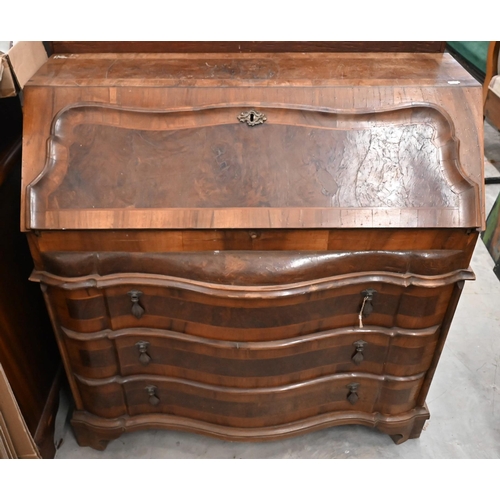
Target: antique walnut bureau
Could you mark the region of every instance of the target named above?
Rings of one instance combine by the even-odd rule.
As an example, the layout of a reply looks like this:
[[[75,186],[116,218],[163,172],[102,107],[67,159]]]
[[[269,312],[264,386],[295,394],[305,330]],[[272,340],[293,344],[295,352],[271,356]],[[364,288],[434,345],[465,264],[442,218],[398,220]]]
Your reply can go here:
[[[389,434],[396,443],[418,437],[429,414],[425,401],[463,285],[475,276],[468,267],[479,229],[483,227],[481,87],[448,54],[261,54],[77,54],[52,56],[25,88],[22,227],[27,233],[35,265],[32,279],[41,283],[75,401],[72,423],[79,443],[100,449],[123,432],[148,428],[183,429],[231,440],[277,439],[333,425],[362,424]]]

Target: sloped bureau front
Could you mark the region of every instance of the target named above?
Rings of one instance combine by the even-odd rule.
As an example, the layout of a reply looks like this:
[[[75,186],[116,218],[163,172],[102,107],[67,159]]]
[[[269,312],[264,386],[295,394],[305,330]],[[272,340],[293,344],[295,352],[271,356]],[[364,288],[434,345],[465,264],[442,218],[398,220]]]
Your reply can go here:
[[[27,230],[35,267],[31,279],[41,283],[75,403],[71,422],[79,444],[100,449],[122,433],[139,429],[182,429],[230,440],[277,439],[335,425],[362,424],[389,434],[396,443],[418,437],[429,414],[425,402],[465,280],[474,279],[469,263],[484,218],[481,161],[481,88],[449,55],[252,54],[121,54],[79,55],[50,59],[25,89],[25,135],[23,149],[23,229]]]
[[[249,221],[239,215],[244,207],[261,227],[352,227],[409,226],[424,227],[447,226],[472,227],[478,223],[477,186],[465,178],[459,163],[458,148],[452,124],[442,111],[424,104],[367,113],[349,113],[330,110],[295,109],[259,106],[259,112],[235,105],[198,110],[159,112],[80,104],[64,109],[55,117],[48,145],[47,163],[41,175],[29,187],[32,228],[64,227],[140,227],[146,218],[150,227],[183,227],[187,219],[196,218],[198,227],[245,227]],[[266,120],[257,125],[243,118],[261,112]]]

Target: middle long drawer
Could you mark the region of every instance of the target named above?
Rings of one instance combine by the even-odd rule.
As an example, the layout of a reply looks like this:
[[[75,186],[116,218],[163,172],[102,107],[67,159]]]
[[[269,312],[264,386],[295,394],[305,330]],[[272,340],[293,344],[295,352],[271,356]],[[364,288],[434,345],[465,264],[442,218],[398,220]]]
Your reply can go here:
[[[62,328],[63,336],[72,368],[77,375],[97,379],[115,376],[125,376],[143,374],[173,377],[225,386],[242,387],[267,387],[302,381],[337,373],[357,372],[398,376],[410,376],[426,371],[431,363],[439,333],[439,325],[427,329],[410,331],[398,328],[342,328],[281,340],[257,342],[242,342],[215,340],[176,332],[151,329],[127,329],[114,332],[107,330],[91,334],[81,334]]]

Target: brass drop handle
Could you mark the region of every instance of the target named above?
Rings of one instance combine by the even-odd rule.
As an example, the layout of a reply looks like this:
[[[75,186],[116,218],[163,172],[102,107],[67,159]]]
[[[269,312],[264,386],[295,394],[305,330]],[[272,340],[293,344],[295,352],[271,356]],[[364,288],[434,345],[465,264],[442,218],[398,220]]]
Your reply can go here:
[[[149,386],[145,388],[149,396],[149,403],[154,406],[158,405],[160,401],[160,400],[156,393],[157,389],[157,387],[153,385]]]
[[[356,341],[352,344],[355,346],[356,350],[354,354],[351,358],[355,365],[360,365],[361,363],[364,359],[364,351],[363,353],[364,348],[367,343],[368,342],[361,340]]]
[[[359,323],[359,327],[363,329],[363,318],[367,317],[373,312],[373,308],[372,301],[376,290],[372,289],[367,289],[361,292],[363,299],[360,311],[358,315]]]
[[[140,341],[135,344],[138,349],[139,353],[139,360],[141,364],[145,366],[149,364],[151,360],[151,358],[147,351],[149,347],[150,343],[146,341]]]
[[[134,290],[127,292],[130,297],[132,305],[131,310],[132,315],[138,319],[140,319],[141,318],[145,311],[143,307],[139,304],[139,299],[142,294],[144,294],[140,291]]]
[[[349,389],[349,393],[347,395],[347,399],[353,406],[359,399],[357,392],[360,385],[359,383],[354,383],[347,385],[347,387]]]

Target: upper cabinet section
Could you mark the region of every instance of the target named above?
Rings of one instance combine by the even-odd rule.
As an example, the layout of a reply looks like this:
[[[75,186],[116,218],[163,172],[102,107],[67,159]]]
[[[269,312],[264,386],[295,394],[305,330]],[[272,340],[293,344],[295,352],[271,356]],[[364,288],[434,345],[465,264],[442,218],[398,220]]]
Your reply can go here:
[[[414,54],[286,54],[230,55],[212,54],[180,55],[102,54],[55,56],[33,78],[26,91],[23,170],[25,229],[241,228],[460,227],[483,227],[480,86],[446,55]]]

